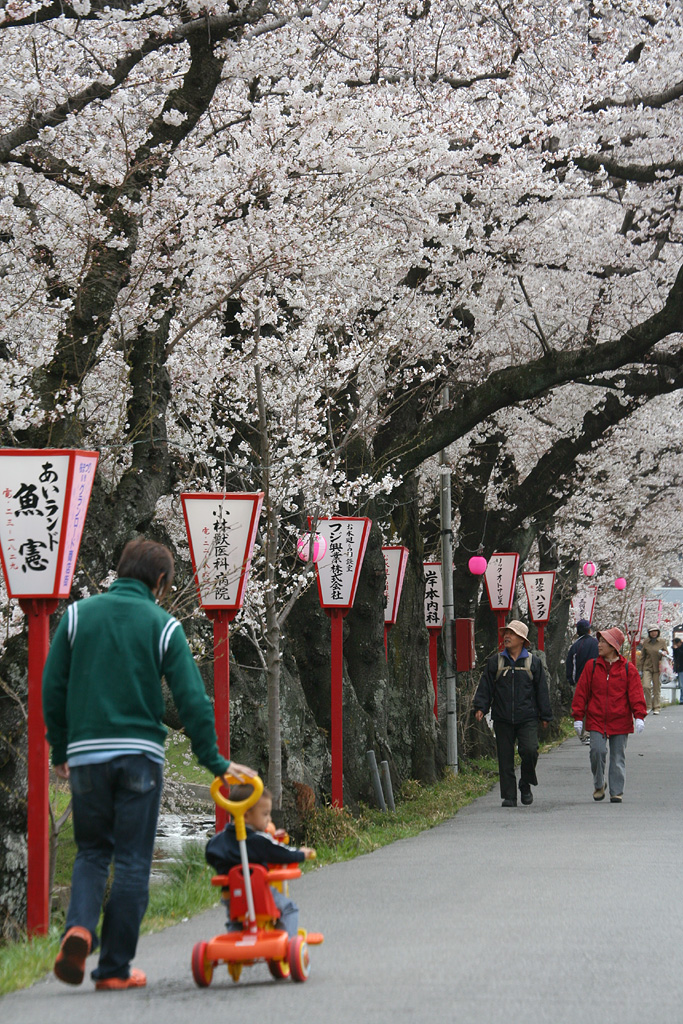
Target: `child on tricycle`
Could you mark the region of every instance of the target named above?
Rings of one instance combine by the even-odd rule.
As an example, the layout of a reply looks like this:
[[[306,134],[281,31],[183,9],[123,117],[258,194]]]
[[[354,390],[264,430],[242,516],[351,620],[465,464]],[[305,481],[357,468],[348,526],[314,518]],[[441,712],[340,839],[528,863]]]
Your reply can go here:
[[[197,986],[206,988],[211,982],[215,965],[224,962],[233,981],[238,981],[243,967],[264,960],[275,979],[291,977],[294,981],[305,982],[309,972],[308,945],[323,943],[323,935],[298,928],[298,909],[288,896],[287,883],[301,874],[298,862],[315,857],[315,850],[305,847],[298,849],[280,843],[266,830],[273,827],[271,821],[272,798],[264,789],[260,778],[256,777],[246,785],[232,785],[228,799],[221,792],[223,779],[217,778],[210,789],[215,802],[233,816],[234,821],[210,840],[206,852],[207,861],[223,873],[212,878],[212,884],[221,887],[224,902],[229,908],[228,931],[206,942],[196,942],[192,954],[192,973]],[[226,778],[229,783],[241,782],[228,774]]]
[[[260,864],[266,867],[270,864],[294,864],[315,858],[315,850],[306,847],[296,848],[278,841],[271,830],[272,794],[265,788],[258,802],[244,812],[247,856],[250,864]],[[221,875],[227,875],[231,868],[241,864],[240,851],[234,822],[229,822],[222,831],[209,840],[205,853],[207,862]],[[272,894],[280,915],[278,923],[291,936],[296,936],[298,929],[298,908],[285,892],[273,885]],[[243,802],[252,794],[252,786],[241,784],[230,787],[230,801]],[[228,929],[235,928],[228,915]]]

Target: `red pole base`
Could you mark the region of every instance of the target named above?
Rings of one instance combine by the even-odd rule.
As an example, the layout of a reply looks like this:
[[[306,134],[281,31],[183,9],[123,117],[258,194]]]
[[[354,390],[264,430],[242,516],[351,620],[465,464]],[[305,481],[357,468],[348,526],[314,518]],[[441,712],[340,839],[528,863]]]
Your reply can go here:
[[[434,696],[434,701],[433,710],[434,716],[438,719],[438,639],[441,631],[441,627],[428,627],[429,633],[429,658],[430,672],[433,684]]]
[[[496,611],[496,613],[498,624],[498,644],[501,651],[504,649],[503,638],[503,632],[505,625],[505,621],[507,613],[504,611]]]
[[[540,651],[544,651],[544,625],[538,625],[538,648]]]
[[[219,751],[226,759],[230,759],[230,701],[229,642],[229,624],[236,615],[236,611],[231,609],[206,610],[207,616],[213,621],[214,633],[214,707],[215,725]],[[224,809],[217,806],[215,814],[216,832],[222,831],[230,817]]]
[[[343,626],[344,610],[332,609],[330,613],[331,621],[331,745],[332,777],[332,806],[343,807]]]
[[[42,710],[42,675],[49,648],[49,617],[59,603],[53,599],[28,599],[19,601],[28,621],[28,796],[27,819],[27,934],[40,935],[47,933],[50,915],[49,896],[49,749],[45,737],[46,730]]]

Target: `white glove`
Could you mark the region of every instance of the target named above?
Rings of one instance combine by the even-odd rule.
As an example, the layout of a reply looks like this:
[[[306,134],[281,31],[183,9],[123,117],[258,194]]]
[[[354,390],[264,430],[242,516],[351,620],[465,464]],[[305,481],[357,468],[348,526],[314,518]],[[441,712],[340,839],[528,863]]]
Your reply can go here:
[[[574,722],[574,728],[579,738],[582,734],[583,730],[583,720],[578,720]]]
[[[641,719],[635,719],[635,732],[638,734],[642,733],[644,729],[644,721]]]

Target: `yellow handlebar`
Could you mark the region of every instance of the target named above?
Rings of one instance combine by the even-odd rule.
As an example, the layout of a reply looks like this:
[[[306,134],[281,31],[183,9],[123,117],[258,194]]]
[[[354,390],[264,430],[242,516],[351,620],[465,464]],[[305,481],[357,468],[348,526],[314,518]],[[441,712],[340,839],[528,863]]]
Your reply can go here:
[[[230,774],[229,769],[223,777],[216,777],[210,787],[211,795],[215,803],[234,817],[237,841],[246,839],[246,828],[244,824],[244,815],[247,810],[256,804],[262,795],[264,787],[263,781],[257,776],[250,778],[244,783],[242,778],[238,778]],[[252,792],[244,800],[234,801],[224,796],[219,790],[226,781],[233,784],[247,784],[252,786]]]

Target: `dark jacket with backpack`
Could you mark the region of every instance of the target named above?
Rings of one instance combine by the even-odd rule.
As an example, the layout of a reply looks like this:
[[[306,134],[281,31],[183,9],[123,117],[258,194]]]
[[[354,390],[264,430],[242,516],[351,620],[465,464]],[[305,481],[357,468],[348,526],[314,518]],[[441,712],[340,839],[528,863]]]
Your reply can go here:
[[[488,658],[474,698],[474,708],[486,714],[490,707],[493,720],[513,724],[534,720],[551,721],[552,712],[544,669],[539,658],[524,647],[515,662],[506,651]]]
[[[641,679],[637,669],[621,655],[616,662],[608,662],[600,656],[587,663],[577,685],[572,706],[572,714],[575,720],[583,720],[586,731],[595,731],[607,736],[628,734],[634,731],[634,718],[645,719],[647,710]]]
[[[573,686],[577,683],[587,662],[598,656],[598,644],[597,639],[589,634],[582,635],[570,646],[566,661],[566,674],[567,682]]]

